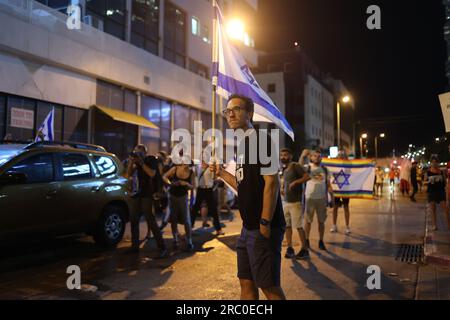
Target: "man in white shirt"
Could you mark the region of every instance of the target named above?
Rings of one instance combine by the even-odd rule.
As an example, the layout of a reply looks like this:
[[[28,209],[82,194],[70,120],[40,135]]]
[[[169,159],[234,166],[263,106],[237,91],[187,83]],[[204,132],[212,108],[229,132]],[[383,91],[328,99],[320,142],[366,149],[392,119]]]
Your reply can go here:
[[[322,158],[321,153],[319,150],[312,151],[304,150],[300,158],[300,163],[303,164],[303,159],[307,156],[309,156],[310,162],[305,168],[305,170],[309,176],[309,179],[306,183],[304,194],[304,201],[306,222],[305,226],[306,240],[307,247],[310,247],[309,237],[314,216],[315,212],[319,221],[318,228],[320,238],[319,243],[319,249],[326,250],[323,240],[324,237],[325,223],[327,216],[328,195],[329,193],[333,199],[332,189],[329,179],[328,170],[321,163]],[[334,198],[332,201],[330,203],[334,203]]]

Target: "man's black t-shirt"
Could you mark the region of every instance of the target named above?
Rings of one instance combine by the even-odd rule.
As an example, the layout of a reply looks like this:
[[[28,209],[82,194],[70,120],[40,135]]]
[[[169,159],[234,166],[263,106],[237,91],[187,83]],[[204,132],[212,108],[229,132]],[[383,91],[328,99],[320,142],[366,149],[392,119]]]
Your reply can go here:
[[[248,135],[245,139],[245,151],[239,147],[236,156],[236,178],[238,189],[238,205],[244,227],[248,230],[256,230],[260,228],[260,222],[263,206],[263,195],[265,183],[264,177],[261,173],[261,167],[269,167],[260,163],[259,157],[257,157],[257,164],[250,164],[249,160],[251,159],[249,148],[250,143],[254,143]],[[277,201],[274,214],[271,223],[271,228],[284,227],[285,223],[280,194],[278,192]],[[273,174],[277,174],[277,170],[275,170]],[[254,148],[254,150],[259,150],[259,148]]]
[[[142,167],[138,166],[137,170],[138,176],[139,192],[139,196],[146,198],[151,197],[156,191],[155,181],[156,175],[153,179],[148,175],[146,173]],[[157,171],[156,174],[158,174],[158,165],[157,158],[153,156],[148,156],[144,158],[144,164],[148,166],[151,169]]]

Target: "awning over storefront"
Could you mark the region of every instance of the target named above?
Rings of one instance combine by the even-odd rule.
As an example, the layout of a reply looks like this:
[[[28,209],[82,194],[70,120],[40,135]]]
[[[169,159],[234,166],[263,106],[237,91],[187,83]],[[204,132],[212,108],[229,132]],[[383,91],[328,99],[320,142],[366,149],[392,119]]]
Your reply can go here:
[[[106,107],[97,105],[91,106],[101,111],[116,121],[118,121],[131,124],[149,128],[154,129],[159,129],[155,124],[143,117],[138,115]]]

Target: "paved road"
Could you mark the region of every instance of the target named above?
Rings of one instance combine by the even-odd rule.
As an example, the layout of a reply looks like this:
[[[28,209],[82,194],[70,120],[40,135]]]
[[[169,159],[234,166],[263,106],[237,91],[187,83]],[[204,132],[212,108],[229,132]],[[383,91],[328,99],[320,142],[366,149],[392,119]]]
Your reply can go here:
[[[236,276],[236,257],[234,245],[240,229],[241,220],[237,217],[232,222],[225,220],[225,236],[215,239],[208,230],[199,230],[194,239],[197,251],[193,253],[172,250],[170,257],[162,260],[153,259],[156,253],[154,243],[143,243],[141,253],[137,255],[126,255],[125,250],[130,246],[128,230],[125,239],[116,250],[102,251],[93,244],[89,238],[72,237],[44,243],[31,243],[2,249],[0,264],[0,299],[18,298],[29,299],[239,299],[239,288]],[[416,298],[418,269],[420,265],[395,261],[399,244],[422,244],[425,224],[425,198],[422,193],[417,204],[399,196],[391,199],[386,195],[380,200],[351,200],[351,225],[353,233],[348,237],[343,234],[344,225],[342,212],[338,221],[339,233],[330,235],[331,213],[327,223],[326,244],[329,252],[318,252],[317,247],[317,228],[314,222],[311,237],[311,259],[307,261],[282,260],[282,284],[288,299],[412,299]],[[83,290],[67,290],[66,285],[66,268],[72,264],[79,265],[82,271]],[[380,290],[369,290],[366,286],[368,265],[379,265],[382,273]],[[164,234],[170,246],[170,233],[167,227]],[[144,223],[140,227],[145,230]]]

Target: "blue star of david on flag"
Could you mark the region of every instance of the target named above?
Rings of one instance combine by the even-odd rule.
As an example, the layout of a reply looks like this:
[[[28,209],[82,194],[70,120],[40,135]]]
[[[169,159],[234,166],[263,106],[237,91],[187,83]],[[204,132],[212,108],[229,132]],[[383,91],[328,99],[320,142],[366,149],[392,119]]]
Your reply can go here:
[[[345,185],[350,185],[349,179],[351,175],[344,172],[344,170],[341,170],[341,171],[337,173],[333,173],[333,175],[334,179],[332,183],[337,185],[341,190]]]

